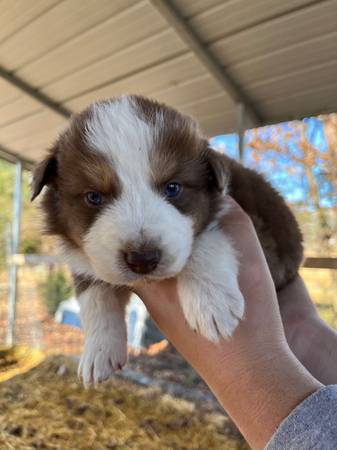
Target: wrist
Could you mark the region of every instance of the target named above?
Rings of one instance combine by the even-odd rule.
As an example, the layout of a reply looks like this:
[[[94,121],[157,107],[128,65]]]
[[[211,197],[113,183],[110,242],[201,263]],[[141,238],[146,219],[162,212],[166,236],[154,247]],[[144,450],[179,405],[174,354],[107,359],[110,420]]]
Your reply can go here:
[[[304,283],[300,276],[297,276],[294,280],[280,290],[277,295],[282,321],[287,328],[295,327],[309,320],[320,318],[316,307],[313,303],[311,299]]]
[[[226,377],[213,378],[211,387],[219,401],[241,431],[253,449],[263,449],[279,425],[299,403],[321,387],[322,385],[309,374],[294,356],[287,346],[283,345],[272,348],[266,354],[257,353],[250,355],[238,355],[238,360],[233,359],[233,365],[229,368],[229,361],[225,360],[221,364],[226,364],[218,371],[227,373]]]

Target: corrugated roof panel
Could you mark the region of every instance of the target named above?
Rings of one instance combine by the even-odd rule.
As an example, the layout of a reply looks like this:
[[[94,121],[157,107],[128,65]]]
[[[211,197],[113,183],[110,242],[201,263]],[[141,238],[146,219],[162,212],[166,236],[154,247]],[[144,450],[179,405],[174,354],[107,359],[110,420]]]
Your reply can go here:
[[[51,146],[56,139],[58,135],[57,131],[53,128],[36,134],[32,135],[34,136],[27,135],[19,139],[12,141],[8,141],[7,145],[14,151],[20,154],[24,154],[28,157],[29,153],[33,159],[38,154],[36,153],[46,152]]]
[[[206,0],[208,1],[202,0],[171,0],[177,7],[178,5],[179,10],[184,18],[189,18],[196,15],[201,13],[207,9],[212,8],[216,5],[223,3],[230,3],[231,0]]]
[[[172,86],[163,90],[154,92],[150,92],[147,94],[161,102],[167,103],[175,107],[189,103],[198,98],[203,98],[215,95],[217,93],[222,93],[221,89],[218,83],[211,77],[207,74],[200,77],[189,79],[177,86]]]
[[[178,106],[181,111],[192,116],[196,118],[196,120],[201,120],[206,117],[224,114],[228,110],[233,111],[233,103],[229,99],[227,95],[218,90],[217,95],[210,97],[202,98],[192,103],[182,105]]]
[[[1,134],[1,128],[34,113],[38,111],[43,109],[42,105],[37,102],[31,98],[22,94],[20,97],[9,103],[0,107],[0,136]]]
[[[38,147],[38,148],[34,150],[34,160],[38,162],[38,161],[42,161],[45,156],[46,156],[46,152],[45,147]],[[27,152],[26,153],[22,155],[27,158],[28,158],[31,153]]]
[[[267,101],[272,98],[276,100],[285,96],[290,96],[302,91],[314,91],[321,88],[322,86],[334,84],[337,80],[337,59],[324,64],[311,67],[302,71],[292,72],[281,77],[276,77],[251,86],[249,87],[248,92],[250,93],[261,102]]]
[[[7,5],[0,18],[0,63],[6,71],[24,64],[16,74],[34,88],[43,88],[43,93],[74,111],[80,110],[96,99],[127,93],[137,93],[151,96],[175,106],[196,118],[208,135],[230,132],[237,127],[237,109],[221,85],[193,53],[156,9],[147,0],[63,0],[2,0],[1,6]],[[203,42],[213,41],[211,48],[242,90],[254,102],[269,123],[311,114],[337,110],[336,84],[337,66],[337,0],[286,0],[282,1],[262,0],[172,0]],[[0,143],[30,158],[38,158],[56,137],[67,121],[6,81],[0,79]]]
[[[10,142],[25,136],[32,136],[40,132],[45,129],[55,127],[55,130],[65,122],[65,119],[52,111],[44,109],[43,111],[33,114],[28,117],[5,126],[0,128],[0,140],[6,142]]]
[[[211,45],[211,48],[227,67],[251,59],[274,52],[286,47],[336,31],[337,17],[337,0],[319,2],[319,3],[300,11],[267,22],[263,24],[219,41]]]
[[[106,19],[131,5],[137,0],[100,0],[98,4],[90,0],[66,0],[49,9],[49,10],[25,27],[20,30],[4,43],[0,47],[0,56],[2,63],[10,70],[15,70],[38,58],[54,48],[83,32],[93,27],[97,24],[107,20]]]
[[[7,146],[10,146],[12,152],[19,154],[28,159],[35,161],[37,161],[37,153],[41,153],[43,151],[44,155],[50,149],[55,138],[52,138],[47,141],[44,140],[41,144],[36,138],[33,139],[28,136],[26,136],[16,143],[11,142],[6,144],[6,148],[10,148]]]
[[[31,134],[26,134],[23,136],[11,138],[8,142],[12,144],[19,145],[25,141],[30,142],[32,146],[38,144],[49,145],[50,142],[54,142],[57,138],[60,132],[63,132],[69,121],[66,119],[62,119],[64,120],[56,125],[48,126],[35,132]]]
[[[127,93],[134,93],[148,95],[153,92],[166,89],[171,86],[178,86],[190,78],[205,74],[205,69],[196,59],[193,54],[187,54],[168,62],[163,63],[155,67],[107,86],[66,102],[65,106],[73,110],[78,111],[93,101],[98,99],[111,97],[115,95],[119,95]]]
[[[245,28],[255,26],[270,19],[313,3],[313,0],[284,0],[280,1],[262,0],[246,1],[248,0],[232,0],[234,1],[223,2],[212,8],[208,8],[204,11],[191,19],[190,24],[199,35],[203,36],[206,42],[211,42],[245,29]]]
[[[24,158],[34,162],[38,162],[43,160],[43,159],[46,155],[46,150],[50,147],[46,146],[39,146],[34,145],[33,148],[28,148],[27,150],[26,146],[24,146],[20,149],[21,148],[15,149],[14,147],[10,150],[16,154],[21,155],[23,159]]]
[[[96,88],[101,85],[117,81],[121,78],[131,76],[136,72],[145,70],[154,64],[158,64],[177,55],[186,50],[186,46],[171,28],[155,34],[108,57],[98,61],[58,81],[47,86],[42,91],[49,95],[62,101],[78,96],[85,92]]]
[[[264,109],[267,113],[271,123],[301,118],[307,116],[332,112],[336,110],[336,103],[337,81],[335,83],[323,86],[318,89],[299,92],[291,96],[286,96],[277,100],[271,99],[262,104]]]
[[[31,1],[23,0],[3,0],[1,3],[0,26],[0,43],[9,38],[13,34],[19,30],[23,29],[28,24],[55,5],[61,1],[59,0],[35,0]]]
[[[21,93],[17,88],[5,80],[1,78],[0,79],[0,106],[4,105],[20,97]]]
[[[19,70],[18,74],[26,80],[38,87],[40,87],[57,80],[64,76],[82,68],[86,67],[90,64],[110,55],[159,31],[167,28],[166,22],[162,18],[157,11],[152,8],[147,2],[142,1],[131,7],[121,13],[116,15],[64,44],[49,52],[44,56]]]
[[[231,68],[232,72],[240,81],[243,85],[248,86],[260,82],[268,82],[269,79],[289,74],[293,72],[309,69],[313,66],[326,64],[326,63],[337,59],[337,31],[308,40],[289,47],[283,48],[273,53],[264,55],[255,59],[246,61]]]
[[[200,126],[202,131],[209,137],[230,132],[236,129],[238,125],[237,122],[237,115],[235,110],[230,111],[226,111],[218,115],[210,116],[199,121]]]

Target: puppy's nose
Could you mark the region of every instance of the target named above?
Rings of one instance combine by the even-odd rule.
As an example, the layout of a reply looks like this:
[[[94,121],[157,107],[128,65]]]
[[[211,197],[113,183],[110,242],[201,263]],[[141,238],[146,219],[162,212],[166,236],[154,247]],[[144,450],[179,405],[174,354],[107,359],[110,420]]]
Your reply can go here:
[[[161,251],[157,249],[141,251],[140,252],[136,251],[129,251],[124,253],[124,257],[127,264],[130,269],[134,272],[140,274],[147,274],[155,270],[161,258]]]

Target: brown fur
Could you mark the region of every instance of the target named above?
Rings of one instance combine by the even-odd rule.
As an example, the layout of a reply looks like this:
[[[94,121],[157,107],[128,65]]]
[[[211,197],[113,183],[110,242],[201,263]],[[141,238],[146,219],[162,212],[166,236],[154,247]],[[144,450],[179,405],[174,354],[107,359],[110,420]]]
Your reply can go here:
[[[229,187],[229,193],[240,205],[252,219],[263,249],[276,286],[279,288],[286,284],[295,276],[302,261],[303,256],[302,235],[296,220],[294,216],[282,197],[261,175],[254,171],[245,167],[233,160],[223,155],[222,158],[231,175]]]
[[[281,287],[295,276],[302,259],[302,238],[299,228],[293,215],[280,195],[257,173],[244,167],[227,157],[219,154],[210,149],[207,141],[200,133],[196,124],[193,120],[162,104],[139,97],[133,97],[137,112],[145,121],[155,124],[158,117],[162,117],[164,126],[158,132],[150,160],[153,187],[162,193],[167,182],[176,181],[183,185],[183,192],[179,197],[169,200],[180,211],[193,217],[196,234],[200,233],[213,219],[221,204],[223,187],[229,182],[229,192],[253,220],[270,268],[276,287]],[[101,192],[108,203],[119,197],[121,190],[118,175],[102,156],[88,149],[83,139],[85,125],[90,115],[90,108],[74,117],[69,128],[59,139],[51,151],[49,157],[36,168],[33,184],[33,198],[37,197],[44,184],[49,186],[42,203],[46,215],[47,229],[49,233],[61,236],[72,246],[81,248],[83,236],[102,209],[88,206],[84,201],[84,194],[90,190]]]
[[[34,178],[33,187],[36,182],[36,178],[41,179],[41,167],[46,166],[46,161],[53,161],[53,171],[49,173],[48,180],[44,179],[44,183],[49,187],[42,201],[42,208],[45,213],[48,234],[61,236],[72,246],[81,247],[82,238],[101,210],[87,205],[84,200],[85,193],[89,191],[97,191],[103,194],[107,204],[119,195],[120,189],[118,177],[103,156],[90,151],[83,139],[85,122],[88,116],[87,110],[74,118],[70,127],[59,139],[50,152],[50,156],[37,167]],[[33,199],[37,194],[33,190]]]
[[[208,141],[202,136],[195,121],[188,116],[178,113],[174,109],[162,104],[141,97],[133,96],[133,100],[137,106],[137,111],[144,120],[155,126],[158,116],[163,118],[164,127],[158,133],[150,159],[154,186],[161,193],[165,185],[171,181],[179,182],[184,188],[184,193],[177,198],[170,200],[173,205],[183,213],[192,216],[194,221],[194,230],[196,234],[200,233],[210,222],[219,208],[221,198],[215,194],[216,190],[222,191],[229,175],[223,170],[223,163],[219,172],[217,158],[213,157],[214,151],[209,149]]]
[[[152,169],[154,176],[153,185],[159,192],[163,191],[166,184],[171,181],[179,182],[183,187],[183,194],[177,197],[169,200],[178,210],[193,217],[194,225],[194,230],[196,234],[200,233],[214,217],[215,214],[219,208],[221,197],[216,194],[217,190],[214,174],[208,158],[209,151],[204,143],[200,140],[197,147],[191,147],[195,149],[195,154],[190,155],[186,152],[185,147],[181,142],[177,141],[172,151],[165,151],[165,148],[170,148],[163,145],[152,160]],[[165,158],[160,157],[165,153]]]

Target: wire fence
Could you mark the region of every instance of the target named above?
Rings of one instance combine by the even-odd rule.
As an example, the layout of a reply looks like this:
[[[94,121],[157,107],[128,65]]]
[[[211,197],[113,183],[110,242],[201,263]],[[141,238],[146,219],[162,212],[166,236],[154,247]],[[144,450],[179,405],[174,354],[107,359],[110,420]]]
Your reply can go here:
[[[83,348],[84,338],[82,328],[56,322],[54,315],[49,314],[41,285],[45,282],[49,269],[42,265],[38,266],[24,266],[20,267],[18,279],[18,292],[16,310],[15,343],[41,349],[47,353],[80,354]],[[301,274],[318,309],[321,316],[333,327],[337,328],[337,301],[336,297],[337,285],[337,270],[315,269],[302,268]],[[5,344],[8,322],[8,272],[4,271],[0,273],[0,343]],[[129,318],[132,328],[129,332],[130,337],[139,346],[141,342],[149,344],[151,340],[148,335],[148,331],[153,325],[147,328],[144,340],[144,324],[146,320],[146,315],[137,314],[137,301],[135,305],[131,304],[131,308],[129,312]],[[161,336],[156,329],[153,329],[154,340],[160,340]]]
[[[18,291],[16,309],[15,338],[15,343],[39,348],[48,353],[80,354],[83,344],[83,333],[80,328],[71,326],[56,322],[53,315],[49,314],[47,308],[41,287],[48,274],[48,270],[45,267],[37,266],[35,267],[21,267],[19,272],[18,283]],[[7,273],[3,273],[1,277],[0,292],[0,342],[5,343],[8,323],[7,319],[8,309],[8,277]]]
[[[45,289],[51,274],[61,273],[66,275],[65,279],[68,286],[71,281],[70,275],[65,267],[57,264],[47,265],[43,264],[34,266],[23,265],[18,272],[18,283],[14,343],[18,345],[23,345],[40,349],[49,354],[54,353],[73,354],[78,355],[82,352],[84,341],[83,331],[80,327],[79,306],[75,295],[68,288],[63,290],[60,284],[64,277],[54,279],[54,284]],[[127,308],[128,341],[130,349],[137,352],[144,346],[150,345],[163,339],[163,336],[149,318],[144,306],[137,296],[133,295]],[[8,318],[8,304],[9,282],[8,271],[3,271],[0,275],[0,344],[5,345],[9,323]],[[58,298],[53,313],[50,312],[50,298],[46,298],[54,288],[58,292],[54,292]]]

